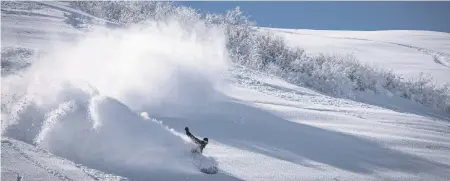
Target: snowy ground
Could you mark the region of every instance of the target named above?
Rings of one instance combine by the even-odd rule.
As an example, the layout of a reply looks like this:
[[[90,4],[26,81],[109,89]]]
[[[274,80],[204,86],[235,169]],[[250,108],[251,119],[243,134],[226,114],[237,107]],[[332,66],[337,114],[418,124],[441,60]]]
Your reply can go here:
[[[262,31],[270,31],[285,38],[290,45],[302,47],[312,54],[322,53],[335,54],[352,54],[362,62],[375,66],[390,70],[394,70],[396,73],[404,75],[405,78],[416,78],[420,72],[431,75],[435,80],[437,85],[443,85],[450,82],[450,43],[450,34],[441,32],[423,31],[408,31],[404,30],[388,31],[343,31],[309,30],[294,30],[267,28],[263,28]]]
[[[9,138],[2,138],[1,156],[2,160],[2,172],[1,176],[2,180],[80,180],[84,180],[88,181],[93,180],[119,180],[123,178],[115,176],[102,173],[92,169],[87,168],[81,165],[76,164],[70,161],[57,157],[46,151],[35,147],[26,143]]]
[[[175,24],[159,27],[141,27],[124,30],[99,30],[93,33],[85,33],[81,23],[75,25],[70,19],[77,16],[89,16],[63,3],[20,2],[10,5],[2,3],[2,146],[1,154],[2,180],[105,180],[312,180],[450,180],[450,119],[448,114],[434,111],[402,99],[379,97],[368,94],[359,98],[359,102],[330,97],[309,89],[290,84],[275,77],[228,63],[223,53],[224,44],[220,36],[215,40],[183,39],[184,31]],[[407,75],[415,75],[422,71],[429,73],[441,82],[448,82],[449,67],[432,61],[431,55],[448,56],[449,34],[430,32],[375,32],[371,33],[301,30],[271,30],[287,37],[293,45],[300,45],[310,52],[354,53],[362,61],[371,62]],[[200,173],[189,155],[189,143],[184,135],[184,126],[189,126],[193,134],[210,140],[199,163],[218,165],[219,174],[211,175]],[[4,74],[4,70],[19,71],[29,64],[34,64],[21,76]],[[200,29],[198,34],[214,36],[216,32]],[[78,82],[67,86],[67,80],[85,80],[89,85]],[[146,119],[141,112],[147,112],[152,119]],[[11,61],[10,65],[5,70],[4,61]],[[97,23],[110,24],[98,19]],[[12,50],[4,51],[8,46]]]

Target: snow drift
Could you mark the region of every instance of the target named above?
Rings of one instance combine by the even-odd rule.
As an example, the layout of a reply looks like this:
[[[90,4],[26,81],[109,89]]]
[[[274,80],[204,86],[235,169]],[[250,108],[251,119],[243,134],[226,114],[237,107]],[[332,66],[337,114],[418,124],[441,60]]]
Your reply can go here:
[[[122,29],[97,28],[88,33],[78,41],[67,43],[57,43],[48,54],[37,59],[24,72],[18,72],[2,78],[2,135],[33,143],[56,154],[93,168],[134,178],[143,178],[166,172],[173,174],[178,173],[199,173],[190,160],[188,141],[154,120],[144,119],[138,114],[139,110],[150,110],[150,114],[166,115],[172,113],[195,111],[215,99],[216,89],[223,86],[222,73],[227,70],[228,60],[223,32],[218,29],[207,27],[200,21],[189,27],[184,27],[177,21],[169,21],[163,22],[149,21]],[[214,160],[204,157],[207,165],[215,164]]]

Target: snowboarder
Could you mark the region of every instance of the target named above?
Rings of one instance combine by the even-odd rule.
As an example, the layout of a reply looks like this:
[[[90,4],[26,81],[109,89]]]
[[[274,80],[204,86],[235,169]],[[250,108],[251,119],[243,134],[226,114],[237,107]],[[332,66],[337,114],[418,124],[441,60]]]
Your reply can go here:
[[[191,138],[194,142],[195,143],[199,146],[199,150],[200,150],[199,152],[202,153],[203,151],[203,150],[208,143],[208,138],[203,138],[203,140],[201,140],[197,138],[193,135],[190,132],[188,127],[185,127],[186,135]],[[198,152],[198,149],[196,149],[191,151],[195,152],[199,153]]]

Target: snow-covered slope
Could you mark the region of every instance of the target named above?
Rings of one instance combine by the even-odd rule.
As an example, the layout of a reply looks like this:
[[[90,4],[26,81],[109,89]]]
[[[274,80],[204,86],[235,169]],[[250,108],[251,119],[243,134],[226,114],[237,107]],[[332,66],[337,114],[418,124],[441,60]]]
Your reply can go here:
[[[232,64],[226,52],[225,38],[220,30],[203,26],[202,21],[188,28],[177,22],[139,24],[125,28],[82,12],[69,4],[60,2],[2,2],[2,148],[1,152],[2,180],[127,180],[362,180],[450,180],[450,119],[448,115],[401,98],[360,94],[359,102],[331,97],[310,89],[289,83],[272,75]],[[414,46],[445,55],[446,42],[416,39],[412,42],[400,40],[404,33],[384,32],[374,40]],[[354,45],[347,42],[334,42],[337,47],[327,46],[331,52],[351,52],[357,48],[376,51],[386,51],[393,43],[363,44]],[[210,138],[210,142],[201,157],[192,157],[190,150],[192,144],[183,133],[187,125],[195,136]],[[299,43],[308,51],[314,52],[314,43],[323,36],[335,36],[365,38],[355,32],[335,32],[339,35],[318,31],[310,31],[316,41]],[[386,63],[397,61],[413,62],[417,60],[404,58],[418,54],[406,53],[398,48],[388,52],[393,59],[383,59]],[[219,173],[211,175],[202,173],[198,169],[212,165],[219,167]],[[403,70],[418,73],[417,69],[400,66]],[[85,22],[79,16],[89,17],[96,20]],[[436,76],[447,67],[440,65],[442,69],[435,69]],[[295,30],[269,30],[278,33]],[[426,36],[432,32],[413,32]],[[288,35],[290,40],[298,36],[305,35]],[[426,62],[423,66],[432,66]]]
[[[450,43],[450,34],[441,32],[423,31],[356,31],[294,30],[267,28],[262,28],[262,31],[269,31],[285,38],[288,43],[293,46],[299,46],[305,49],[309,53],[315,54],[319,53],[338,54],[352,54],[362,62],[375,66],[390,70],[394,70],[397,74],[402,74],[404,78],[417,79],[419,72],[431,75],[438,85],[450,84]]]
[[[39,149],[26,143],[9,138],[2,138],[1,145],[2,143],[1,152],[1,165],[2,167],[1,180],[11,180],[15,181],[20,180],[83,180],[89,181],[94,180],[122,180],[126,178],[114,176],[93,170],[59,157],[53,155],[45,150]]]

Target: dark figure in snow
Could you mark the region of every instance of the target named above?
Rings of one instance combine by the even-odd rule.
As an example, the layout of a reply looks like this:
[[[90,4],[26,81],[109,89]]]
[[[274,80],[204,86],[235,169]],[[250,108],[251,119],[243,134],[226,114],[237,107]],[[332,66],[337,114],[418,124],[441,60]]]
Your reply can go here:
[[[199,146],[200,152],[201,154],[203,151],[203,150],[208,143],[208,138],[203,138],[203,140],[201,140],[197,138],[193,135],[190,132],[188,127],[185,127],[186,135],[190,137],[194,142],[195,143]],[[193,150],[193,152],[198,152],[198,150]]]

